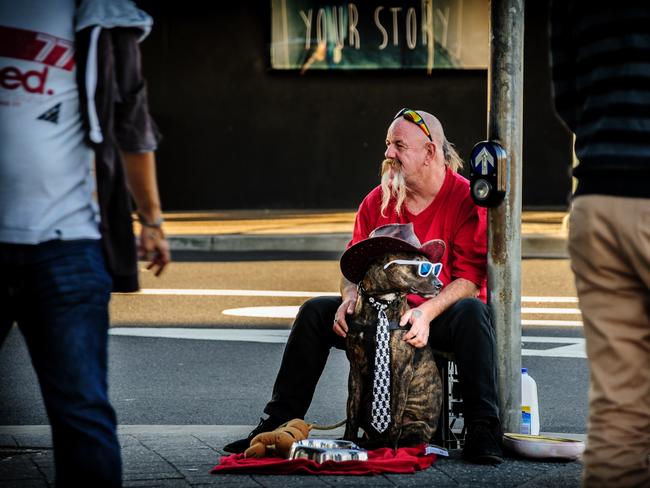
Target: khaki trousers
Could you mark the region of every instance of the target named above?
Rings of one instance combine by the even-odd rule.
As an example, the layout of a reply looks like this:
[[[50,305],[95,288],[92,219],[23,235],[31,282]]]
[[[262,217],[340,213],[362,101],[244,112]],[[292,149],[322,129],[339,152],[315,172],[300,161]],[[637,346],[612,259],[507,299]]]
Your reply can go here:
[[[576,198],[571,208],[569,248],[583,320],[590,374],[588,439],[584,459],[583,487],[650,487],[649,455],[650,451],[650,199],[626,198],[590,195]]]

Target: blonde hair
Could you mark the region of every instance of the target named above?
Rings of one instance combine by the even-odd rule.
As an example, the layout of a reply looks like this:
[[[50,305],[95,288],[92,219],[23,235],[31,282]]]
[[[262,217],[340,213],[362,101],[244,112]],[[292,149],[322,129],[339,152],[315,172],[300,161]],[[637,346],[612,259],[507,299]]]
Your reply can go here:
[[[455,148],[453,144],[451,143],[445,138],[445,139],[442,145],[443,155],[445,163],[451,169],[457,173],[463,166],[463,162]]]

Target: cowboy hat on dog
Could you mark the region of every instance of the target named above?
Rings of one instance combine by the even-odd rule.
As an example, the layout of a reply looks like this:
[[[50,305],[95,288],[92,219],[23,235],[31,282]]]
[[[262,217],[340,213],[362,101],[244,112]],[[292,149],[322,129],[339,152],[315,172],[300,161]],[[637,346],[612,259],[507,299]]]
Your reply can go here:
[[[368,268],[372,262],[389,252],[411,252],[424,255],[433,263],[439,262],[445,251],[445,244],[443,240],[435,239],[421,244],[414,232],[412,223],[405,224],[389,224],[379,227],[372,231],[369,237],[349,247],[340,258],[340,267],[344,277],[353,283],[361,282]]]

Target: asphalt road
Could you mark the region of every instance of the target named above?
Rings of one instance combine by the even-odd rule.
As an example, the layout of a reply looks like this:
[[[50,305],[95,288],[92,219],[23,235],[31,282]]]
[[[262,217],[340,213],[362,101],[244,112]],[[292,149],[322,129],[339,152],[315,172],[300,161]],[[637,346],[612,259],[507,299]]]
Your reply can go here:
[[[239,261],[224,261],[224,256],[184,255],[159,280],[143,272],[144,295],[114,295],[111,307],[113,334],[133,334],[110,336],[110,393],[121,424],[255,424],[269,396],[291,322],[287,316],[311,294],[336,292],[338,280],[338,264],[334,256],[273,256],[252,254]],[[580,353],[581,328],[577,326],[547,326],[523,325],[524,347],[523,365],[537,381],[543,431],[585,433],[588,373],[585,359]],[[0,351],[0,425],[43,424],[47,421],[34,375],[20,333],[14,329]],[[331,423],[344,418],[347,383],[347,361],[342,351],[333,351],[307,418],[312,422]],[[522,296],[527,297],[576,297],[567,260],[525,260],[522,265]],[[549,320],[553,323],[574,322],[581,320],[572,311],[578,304],[547,302],[524,302],[522,318],[528,321]],[[168,331],[170,337],[145,337],[144,333],[159,333],[170,328],[182,330]],[[197,329],[206,334],[202,339],[183,338]],[[224,315],[223,310],[238,310],[239,315]],[[537,309],[544,307],[554,311],[546,313]],[[294,292],[292,296],[276,296],[287,292]]]

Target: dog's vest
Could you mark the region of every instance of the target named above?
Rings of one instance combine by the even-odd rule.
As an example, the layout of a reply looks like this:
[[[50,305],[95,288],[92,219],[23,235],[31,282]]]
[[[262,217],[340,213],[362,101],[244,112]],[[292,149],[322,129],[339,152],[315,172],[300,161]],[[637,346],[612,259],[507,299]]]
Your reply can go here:
[[[358,322],[355,322],[348,318],[346,318],[346,324],[347,322],[349,332],[359,333],[360,332],[366,332],[370,334],[376,334],[376,330],[377,324],[362,324]],[[409,330],[411,325],[412,324],[408,323],[403,326],[399,326],[399,321],[395,320],[389,321],[388,329],[389,331],[400,330]]]

